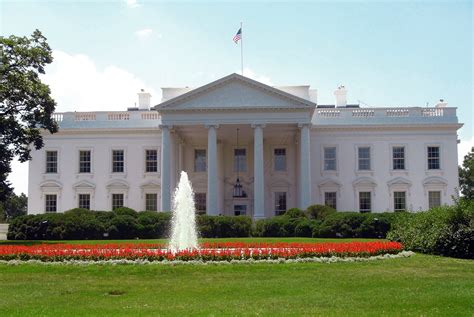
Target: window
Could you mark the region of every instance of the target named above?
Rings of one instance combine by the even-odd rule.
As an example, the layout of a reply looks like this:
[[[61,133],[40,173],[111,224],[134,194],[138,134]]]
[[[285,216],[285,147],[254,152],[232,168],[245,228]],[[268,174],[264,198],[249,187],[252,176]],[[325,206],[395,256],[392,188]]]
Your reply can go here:
[[[195,207],[196,211],[201,213],[204,212],[205,214],[206,210],[206,193],[195,193]]]
[[[79,194],[78,197],[78,207],[90,210],[90,194]]]
[[[335,171],[336,169],[336,147],[325,147],[324,150],[324,170],[327,171]]]
[[[158,170],[158,161],[157,150],[146,150],[145,153],[145,158],[146,172],[157,172]]]
[[[124,206],[124,194],[112,194],[112,210],[119,208]]]
[[[285,213],[287,209],[287,201],[286,192],[275,192],[275,215],[281,215]]]
[[[82,150],[80,151],[79,152],[79,173],[90,173],[91,171],[91,151],[89,150]]]
[[[277,171],[286,171],[286,149],[284,148],[276,148],[278,149],[274,149],[274,170]]]
[[[392,148],[393,168],[393,170],[404,170],[405,168],[405,147],[401,146],[397,146]]]
[[[405,211],[406,209],[406,192],[402,191],[400,192],[394,192],[394,211]]]
[[[234,215],[237,216],[242,215],[246,215],[247,213],[247,206],[245,205],[234,205]]]
[[[242,172],[246,172],[247,168],[246,163],[246,149],[234,149],[234,171],[237,172],[237,171]]]
[[[337,209],[337,198],[336,192],[326,192],[324,193],[324,197],[325,205],[326,205],[334,209]]]
[[[428,165],[428,169],[432,170],[433,169],[440,169],[440,150],[439,146],[429,146],[427,149],[427,155]]]
[[[46,173],[57,173],[58,151],[46,151]]]
[[[57,195],[55,194],[49,194],[45,195],[45,212],[48,213],[53,213],[57,212]]]
[[[206,159],[206,150],[202,149],[196,149],[194,155],[194,171],[197,172],[206,172],[206,164],[207,166]]]
[[[358,170],[362,171],[363,170],[371,170],[371,162],[370,151],[370,147],[359,147],[358,150]]]
[[[150,211],[157,211],[158,209],[157,197],[158,197],[157,193],[147,193],[145,196],[145,210]]]
[[[359,192],[359,211],[362,213],[367,212],[371,212],[372,208],[371,207],[371,192]]]
[[[124,150],[113,150],[112,153],[112,172],[115,173],[123,173],[124,171]]]
[[[441,206],[441,192],[439,191],[429,191],[428,194],[429,205],[429,209]]]

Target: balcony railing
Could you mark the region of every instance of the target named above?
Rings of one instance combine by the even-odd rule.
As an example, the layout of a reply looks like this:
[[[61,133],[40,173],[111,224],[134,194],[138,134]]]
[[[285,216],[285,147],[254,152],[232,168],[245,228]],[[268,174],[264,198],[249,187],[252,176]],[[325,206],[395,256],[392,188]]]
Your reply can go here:
[[[159,120],[160,118],[158,111],[130,111],[128,112],[74,112],[54,113],[52,117],[55,121],[59,122],[68,121],[70,122],[75,121],[75,122],[82,121],[125,121],[148,120]]]
[[[333,109],[322,108],[316,109],[315,117],[318,122],[322,120],[330,122],[332,120],[338,121],[342,120],[346,120],[350,121],[359,120],[366,122],[383,118],[391,119],[404,118],[412,118],[416,120],[422,120],[428,118],[435,118],[444,119],[451,121],[456,118],[456,108],[452,107],[446,108],[431,108],[410,107],[406,108],[331,108]]]

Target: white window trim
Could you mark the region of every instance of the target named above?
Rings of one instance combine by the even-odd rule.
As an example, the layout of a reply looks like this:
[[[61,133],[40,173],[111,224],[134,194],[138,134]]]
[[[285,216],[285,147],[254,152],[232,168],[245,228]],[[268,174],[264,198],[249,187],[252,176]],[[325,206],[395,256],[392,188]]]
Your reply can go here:
[[[90,210],[95,210],[94,197],[94,191],[92,190],[77,190],[75,194],[75,197],[76,207],[79,208],[79,195],[82,194],[89,194],[90,196]]]
[[[61,166],[60,162],[61,158],[61,148],[59,147],[44,147],[43,150],[44,150],[42,156],[42,175],[46,178],[50,177],[53,178],[57,178],[61,173],[60,166]],[[48,151],[56,151],[57,153],[57,172],[55,173],[46,173],[46,156]]]
[[[320,150],[321,164],[320,168],[322,176],[323,175],[338,175],[339,173],[339,145],[337,144],[322,144]],[[335,162],[336,166],[335,170],[326,170],[324,169],[325,161],[325,157],[324,152],[325,148],[332,148],[333,146],[336,150],[336,155]]]
[[[443,148],[441,143],[425,143],[424,148],[425,171],[427,174],[434,175],[443,175],[443,170],[444,172],[443,165],[444,160],[443,157]],[[428,147],[438,147],[439,149],[439,169],[429,169],[428,166]]]
[[[356,190],[356,203],[357,209],[359,213],[362,213],[360,209],[360,193],[363,192],[369,192],[370,194],[370,198],[371,206],[370,211],[364,211],[364,213],[373,213],[375,209],[374,208],[374,202],[375,192],[372,188],[368,187],[361,187]]]
[[[197,147],[193,147],[192,150],[192,170],[194,174],[207,174],[209,169],[208,166],[208,151],[207,147],[203,146],[199,146]],[[206,165],[205,163],[206,170],[204,171],[196,171],[195,158],[195,151],[197,150],[205,150],[206,152]]]
[[[390,191],[391,203],[391,211],[396,212],[395,209],[395,197],[394,193],[397,192],[405,192],[405,211],[411,211],[412,209],[410,203],[410,193],[409,189],[400,187],[401,188],[395,188]]]
[[[324,189],[322,193],[322,204],[325,205],[326,205],[325,196],[326,193],[330,193],[335,192],[336,194],[336,210],[340,209],[339,208],[339,199],[340,195],[339,190],[333,189],[335,190],[327,189],[328,190]]]
[[[160,175],[161,171],[161,148],[158,146],[142,146],[142,155],[143,155],[142,159],[143,167],[142,169],[145,176],[156,176]],[[149,150],[156,150],[157,152],[157,172],[147,172],[146,169],[146,151]]]
[[[127,164],[128,160],[127,153],[127,147],[125,146],[111,146],[109,150],[109,171],[110,175],[119,175],[126,176],[127,174]],[[116,150],[123,150],[124,154],[124,168],[123,172],[113,172],[113,151],[115,151]]]
[[[95,174],[94,173],[94,148],[92,147],[76,147],[75,152],[76,150],[75,162],[76,170],[76,176],[85,175],[83,176]],[[80,168],[79,166],[80,162],[80,151],[90,151],[91,160],[90,161],[91,166],[90,167],[90,172],[88,173],[81,173],[79,172]]]
[[[245,149],[246,153],[245,166],[246,164],[246,171],[239,171],[240,174],[248,174],[249,172],[249,148],[246,144],[245,146],[234,146],[233,145],[231,154],[232,160],[232,165],[231,170],[232,168],[232,173],[236,175],[237,173],[238,172],[234,169],[235,163],[235,154],[234,154],[236,149]],[[206,153],[206,160],[207,158],[207,151]],[[207,166],[207,161],[206,164]]]
[[[372,175],[374,171],[374,156],[373,145],[371,144],[356,144],[354,145],[355,153],[355,166],[354,170],[356,174],[367,174]],[[359,167],[359,148],[369,148],[370,162],[370,169],[366,170],[360,170]]]
[[[128,194],[127,196],[128,190],[118,190],[114,189],[116,190],[110,190],[110,192],[108,196],[109,204],[108,202],[109,208],[109,210],[112,211],[112,202],[113,194],[123,194],[123,207],[127,207],[128,205]]]
[[[149,194],[156,194],[157,196],[157,202],[156,200],[157,206],[157,212],[160,211],[161,202],[160,195],[160,190],[145,189],[143,193],[143,209],[144,211],[148,211],[146,207],[146,195]]]
[[[61,198],[60,200],[61,195],[60,194],[60,190],[49,189],[47,190],[42,192],[42,206],[43,212],[44,214],[49,213],[58,213],[62,210],[60,204]],[[56,212],[46,212],[46,195],[56,195]]]
[[[289,159],[288,161],[289,153],[289,149],[287,145],[280,146],[278,145],[275,145],[271,146],[272,168],[272,172],[275,173],[280,174],[284,174],[288,173],[288,167]],[[275,152],[274,154],[275,149],[285,149],[285,157],[286,159],[285,170],[278,170],[278,172],[275,168]]]
[[[289,206],[289,194],[288,190],[284,189],[286,190],[273,189],[272,194],[273,199],[272,202],[272,206],[273,208],[272,213],[274,217],[276,214],[276,193],[283,193],[284,191],[286,198],[286,210],[290,209]]]
[[[443,198],[445,195],[445,194],[444,190],[440,189],[430,189],[426,191],[427,203],[427,208],[429,208],[429,192],[440,192],[440,206],[442,206],[446,203]]]
[[[403,174],[407,175],[409,171],[408,147],[408,144],[404,143],[405,144],[399,143],[393,143],[389,144],[389,152],[390,172],[392,175],[395,174]],[[394,169],[393,162],[393,148],[396,147],[404,147],[404,161],[405,169]]]

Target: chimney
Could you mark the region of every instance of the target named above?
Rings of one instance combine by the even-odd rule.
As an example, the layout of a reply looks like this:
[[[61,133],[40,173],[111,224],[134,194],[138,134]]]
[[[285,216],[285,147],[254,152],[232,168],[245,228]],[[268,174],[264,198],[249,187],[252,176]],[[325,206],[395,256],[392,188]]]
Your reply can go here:
[[[347,105],[347,91],[344,86],[340,85],[334,92],[334,93],[336,101],[336,107],[346,107]]]
[[[444,108],[446,107],[448,103],[443,100],[445,99],[440,99],[438,103],[434,106],[437,108]]]
[[[139,110],[150,110],[151,98],[151,94],[147,92],[144,91],[142,88],[138,94],[138,100],[139,98],[138,106]]]

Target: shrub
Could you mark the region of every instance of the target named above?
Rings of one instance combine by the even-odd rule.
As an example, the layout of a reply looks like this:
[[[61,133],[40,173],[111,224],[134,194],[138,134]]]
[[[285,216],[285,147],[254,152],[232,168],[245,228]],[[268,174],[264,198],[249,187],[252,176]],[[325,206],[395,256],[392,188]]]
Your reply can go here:
[[[313,237],[336,238],[385,238],[390,227],[393,219],[400,214],[388,213],[368,213],[346,212],[338,212],[327,215],[324,219],[318,226],[313,226]]]
[[[297,236],[306,237],[311,237],[311,233],[312,229],[310,230],[314,225],[314,222],[310,222],[305,216],[301,217],[302,216],[291,218],[286,214],[281,216],[276,216],[272,218],[258,220],[255,225],[254,235],[262,237],[293,237]],[[299,215],[295,211],[292,215]]]
[[[134,217],[136,216],[137,212],[134,210],[130,208],[126,207],[120,207],[113,210],[113,212],[117,215],[128,215]]]
[[[306,218],[306,216],[304,212],[301,209],[297,208],[292,208],[288,210],[284,213],[284,216],[286,216],[290,218]]]
[[[252,218],[245,216],[220,216],[198,215],[197,218],[197,225],[200,236],[204,238],[214,238],[237,237],[248,237],[251,235],[252,225]]]
[[[171,220],[171,212],[142,211],[137,214],[138,228],[137,236],[144,239],[160,238],[164,238],[169,236]]]
[[[313,219],[321,219],[321,220],[325,218],[329,215],[337,212],[335,209],[326,205],[312,205],[308,207],[307,206],[306,213],[308,217],[308,218]]]
[[[454,206],[445,206],[432,209],[428,211],[403,216],[396,219],[390,232],[387,237],[389,239],[402,242],[408,250],[409,249],[425,253],[456,257],[461,258],[474,258],[474,201],[460,201]]]

